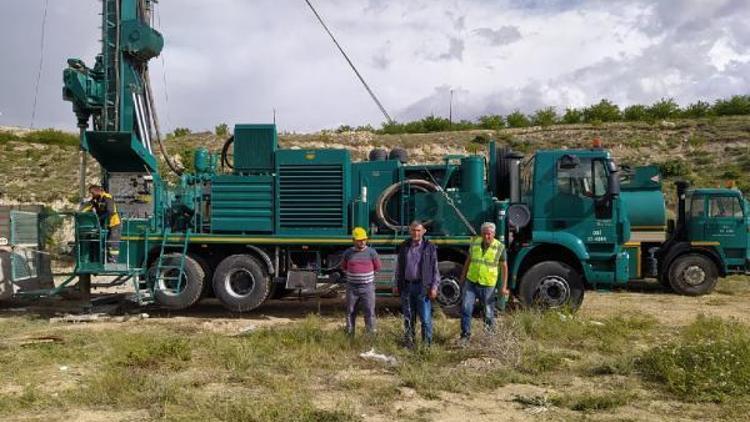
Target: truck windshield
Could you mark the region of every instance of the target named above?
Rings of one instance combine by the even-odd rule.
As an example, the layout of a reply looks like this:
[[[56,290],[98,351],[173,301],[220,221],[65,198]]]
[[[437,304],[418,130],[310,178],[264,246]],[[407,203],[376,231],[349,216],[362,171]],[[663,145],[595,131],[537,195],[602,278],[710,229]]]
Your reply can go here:
[[[709,202],[709,213],[710,217],[730,217],[741,218],[743,215],[741,205],[737,197],[726,196],[722,197],[712,197]]]
[[[580,158],[580,164],[573,168],[564,168],[558,167],[558,192],[563,193],[580,196],[599,197],[606,194],[607,184],[607,172],[605,166],[605,162],[601,160],[593,160],[589,158]]]

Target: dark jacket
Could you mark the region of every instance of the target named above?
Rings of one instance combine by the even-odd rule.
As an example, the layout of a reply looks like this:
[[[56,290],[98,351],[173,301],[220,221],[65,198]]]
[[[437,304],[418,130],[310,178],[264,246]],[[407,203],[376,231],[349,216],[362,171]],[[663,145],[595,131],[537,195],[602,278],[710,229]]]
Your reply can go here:
[[[421,252],[421,269],[420,269],[423,287],[428,290],[437,287],[439,279],[435,279],[435,269],[437,265],[437,249],[435,245],[423,238]],[[396,284],[400,292],[405,291],[407,281],[405,275],[406,262],[408,250],[412,242],[412,239],[407,239],[398,247],[398,257],[396,273]]]

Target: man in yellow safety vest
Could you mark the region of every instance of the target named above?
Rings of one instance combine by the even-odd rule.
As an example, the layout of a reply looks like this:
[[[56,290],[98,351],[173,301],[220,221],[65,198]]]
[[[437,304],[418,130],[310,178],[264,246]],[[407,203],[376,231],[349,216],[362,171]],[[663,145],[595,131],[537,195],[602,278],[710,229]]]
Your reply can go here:
[[[86,212],[91,211],[95,212],[103,229],[108,229],[107,242],[106,241],[107,262],[112,263],[118,262],[121,233],[121,220],[113,197],[102,188],[104,187],[97,185],[92,185],[88,188],[91,198],[88,203],[83,207],[82,211]]]
[[[463,294],[461,310],[461,340],[467,342],[471,335],[471,321],[475,303],[478,298],[483,309],[485,327],[490,330],[494,327],[494,296],[499,274],[502,281],[500,292],[503,297],[510,296],[507,287],[507,270],[506,253],[503,243],[495,238],[496,225],[490,222],[484,222],[481,227],[481,237],[474,238],[471,243],[470,252],[464,265],[460,281],[463,287]]]

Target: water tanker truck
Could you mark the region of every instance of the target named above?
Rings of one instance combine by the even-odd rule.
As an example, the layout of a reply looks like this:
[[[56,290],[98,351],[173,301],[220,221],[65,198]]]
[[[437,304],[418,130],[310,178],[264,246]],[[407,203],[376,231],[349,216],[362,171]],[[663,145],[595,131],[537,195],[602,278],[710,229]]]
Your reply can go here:
[[[511,292],[525,306],[578,308],[587,286],[610,289],[643,277],[655,277],[681,294],[709,293],[718,277],[747,268],[747,202],[734,190],[685,190],[682,185],[676,223],[668,225],[660,182],[645,169],[622,172],[605,149],[543,150],[525,158],[492,142],[479,154],[445,156],[439,164],[409,165],[405,150],[374,150],[367,161],[353,162],[349,151],[338,149],[280,149],[274,124],[237,124],[220,157],[201,148],[195,151],[193,173],[180,172],[177,184],[166,184],[151,143],[155,140],[162,147],[148,76],[148,61],[160,54],[164,39],[151,25],[151,1],[105,0],[103,4],[103,49],[92,69],[73,58],[64,73],[64,98],[72,103],[81,131],[81,188],[86,187],[86,156],[92,156],[101,165],[103,186],[113,195],[123,220],[118,261],[109,263],[107,230],[92,213],[75,213],[75,275],[52,292],[77,281],[77,289],[87,296],[93,276],[111,276],[109,285],[133,282],[139,303],[154,302],[171,309],[185,309],[212,294],[230,311],[244,312],[291,291],[345,281],[338,267],[342,251],[349,246],[352,227],[365,227],[385,266],[375,279],[380,294],[390,294],[398,244],[406,238],[408,224],[415,219],[425,222],[430,240],[438,246],[440,281],[437,301],[445,308],[457,307],[461,297],[459,278],[472,236],[484,221],[495,222],[499,238],[507,245]],[[168,165],[179,172],[165,154]]]

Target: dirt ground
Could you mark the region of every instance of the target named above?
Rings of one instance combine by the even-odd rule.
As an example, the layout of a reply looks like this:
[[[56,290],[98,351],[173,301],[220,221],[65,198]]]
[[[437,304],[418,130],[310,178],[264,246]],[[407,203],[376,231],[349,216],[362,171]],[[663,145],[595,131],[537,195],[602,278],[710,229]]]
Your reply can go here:
[[[694,404],[671,400],[649,391],[642,391],[640,395],[654,399],[629,404],[602,412],[583,413],[549,405],[544,398],[574,389],[596,391],[601,378],[592,379],[567,377],[564,381],[538,385],[511,383],[490,392],[482,392],[469,395],[442,392],[436,397],[426,398],[407,387],[399,387],[399,396],[387,412],[372,413],[354,403],[358,416],[367,421],[414,420],[453,421],[480,421],[581,420],[663,420],[667,414],[670,420],[693,420],[706,418],[714,404]],[[87,323],[57,323],[62,330],[100,330],[113,329],[137,332],[145,326],[159,326],[186,332],[206,332],[232,336],[264,327],[279,327],[301,321],[311,314],[319,314],[327,326],[334,328],[343,326],[343,301],[339,299],[309,299],[288,298],[268,302],[255,312],[235,315],[223,309],[217,300],[208,299],[188,311],[171,312],[152,307],[139,310],[148,314],[146,319],[106,320]],[[588,291],[578,315],[593,321],[619,315],[639,315],[653,317],[659,324],[669,327],[682,327],[694,321],[697,315],[716,316],[750,324],[750,278],[737,277],[722,281],[713,294],[699,297],[687,297],[670,294],[653,284],[640,284],[618,292]],[[93,421],[138,420],[148,419],[148,415],[141,412],[115,412],[103,410],[76,410],[62,417],[69,420]],[[337,377],[358,377],[380,381],[395,380],[394,375],[385,371],[355,369],[331,375]],[[393,298],[378,298],[378,312],[380,319],[398,316],[398,301]],[[36,309],[15,304],[3,304],[0,308],[0,319],[14,317]],[[316,400],[316,405],[323,408],[339,402],[341,398],[330,392],[321,391]],[[58,419],[61,415],[42,414],[28,414],[17,420],[33,420]],[[626,382],[614,375],[605,382]],[[483,363],[466,361],[466,365],[479,365]]]

